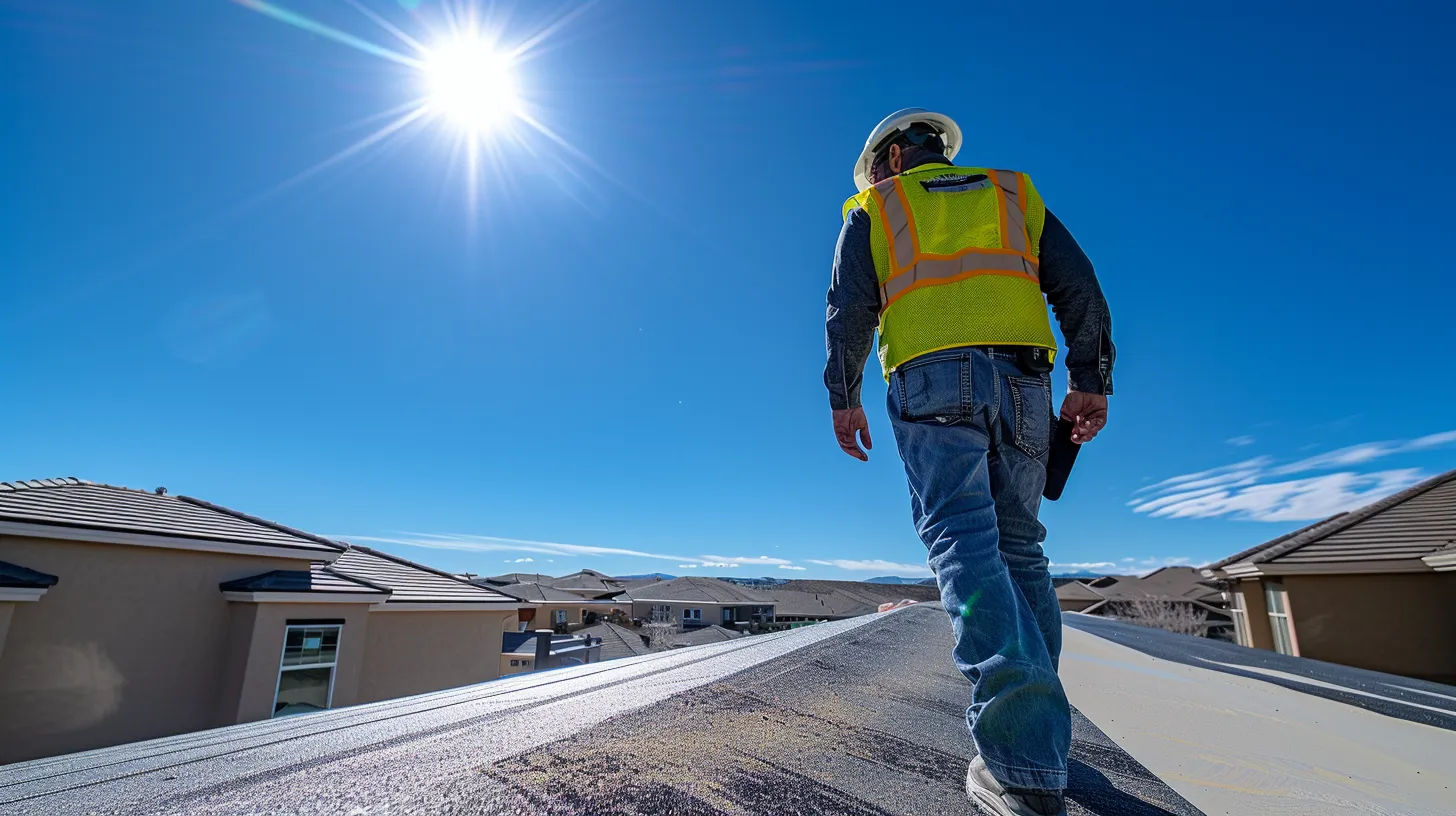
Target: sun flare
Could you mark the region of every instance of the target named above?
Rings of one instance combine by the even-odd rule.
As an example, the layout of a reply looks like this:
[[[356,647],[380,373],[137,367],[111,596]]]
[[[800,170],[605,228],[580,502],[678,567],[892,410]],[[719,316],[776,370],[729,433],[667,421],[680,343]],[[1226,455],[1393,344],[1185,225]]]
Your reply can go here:
[[[509,123],[521,110],[513,64],[507,56],[496,51],[492,44],[476,38],[464,37],[447,43],[429,52],[424,64],[424,72],[428,87],[428,104],[432,109],[471,133],[487,134]]]

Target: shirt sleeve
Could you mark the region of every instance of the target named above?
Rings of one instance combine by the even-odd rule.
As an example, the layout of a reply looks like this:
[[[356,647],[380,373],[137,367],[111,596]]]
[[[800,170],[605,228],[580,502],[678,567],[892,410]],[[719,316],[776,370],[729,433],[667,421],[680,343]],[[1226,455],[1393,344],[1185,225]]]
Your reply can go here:
[[[1041,287],[1060,326],[1068,348],[1065,360],[1071,390],[1107,395],[1113,394],[1112,372],[1116,352],[1112,342],[1110,313],[1092,264],[1067,228],[1048,209],[1040,243],[1039,266]]]
[[[828,291],[825,330],[827,357],[824,379],[832,409],[837,410],[860,407],[860,394],[864,367],[873,347],[874,334],[879,324],[879,288],[870,247],[870,218],[863,209],[853,209],[845,220],[835,250],[831,281]]]

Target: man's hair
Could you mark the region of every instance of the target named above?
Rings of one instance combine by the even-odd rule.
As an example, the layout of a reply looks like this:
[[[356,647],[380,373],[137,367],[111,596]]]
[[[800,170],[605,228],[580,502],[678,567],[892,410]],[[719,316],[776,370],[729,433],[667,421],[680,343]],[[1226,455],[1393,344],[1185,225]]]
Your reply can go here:
[[[869,177],[876,183],[894,175],[889,169],[888,164],[889,151],[892,145],[899,144],[907,161],[915,156],[917,150],[943,155],[946,149],[943,138],[939,133],[929,132],[930,126],[916,123],[908,130],[888,142],[876,153],[871,165]]]

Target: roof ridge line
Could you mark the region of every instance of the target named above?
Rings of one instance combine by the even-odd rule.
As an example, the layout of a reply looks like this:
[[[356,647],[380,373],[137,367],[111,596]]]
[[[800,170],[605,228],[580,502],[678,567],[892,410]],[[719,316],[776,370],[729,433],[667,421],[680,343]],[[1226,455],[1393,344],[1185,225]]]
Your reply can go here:
[[[164,494],[149,494],[156,495],[162,498],[173,498],[184,503],[210,510],[274,529],[320,543],[337,549],[341,552],[346,551],[347,547],[336,541],[273,521],[219,505],[200,499],[180,494],[175,496],[169,497]]]
[[[348,581],[356,582],[383,592],[388,596],[392,596],[394,590],[388,587],[373,582],[361,577],[350,575],[334,570],[331,565],[326,564],[319,567],[321,571]]]
[[[368,547],[347,542],[330,542],[336,545],[341,543],[348,549],[354,549],[401,564],[419,569],[473,588],[483,589],[508,598],[512,597],[499,592],[495,588],[484,587],[450,573],[388,553]]]
[[[1361,507],[1331,517],[1323,523],[1309,527],[1277,544],[1272,545],[1250,556],[1247,560],[1251,563],[1264,563],[1302,548],[1413,499],[1447,483],[1456,478],[1456,469],[1452,469]]]

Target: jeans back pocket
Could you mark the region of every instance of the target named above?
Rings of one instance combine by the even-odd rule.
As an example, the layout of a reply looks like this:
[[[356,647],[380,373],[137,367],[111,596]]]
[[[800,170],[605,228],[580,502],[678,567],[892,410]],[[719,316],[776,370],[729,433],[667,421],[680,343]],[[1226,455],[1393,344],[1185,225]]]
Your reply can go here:
[[[1050,446],[1053,422],[1049,378],[1045,376],[1030,377],[1007,377],[1014,413],[1013,444],[1030,458],[1038,459],[1047,454]]]
[[[953,356],[933,356],[923,361],[913,361],[898,368],[892,380],[898,398],[899,416],[903,421],[951,424],[973,421],[979,407],[994,403],[989,393],[976,394],[979,382],[983,391],[993,391],[996,386],[996,378],[991,370],[990,361],[979,354],[966,353]]]

